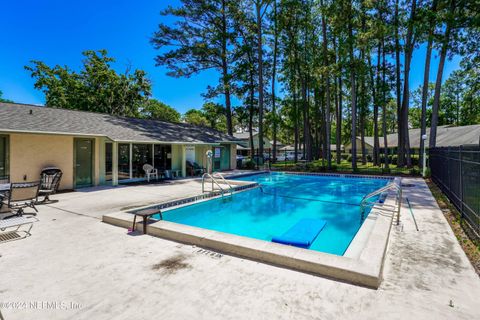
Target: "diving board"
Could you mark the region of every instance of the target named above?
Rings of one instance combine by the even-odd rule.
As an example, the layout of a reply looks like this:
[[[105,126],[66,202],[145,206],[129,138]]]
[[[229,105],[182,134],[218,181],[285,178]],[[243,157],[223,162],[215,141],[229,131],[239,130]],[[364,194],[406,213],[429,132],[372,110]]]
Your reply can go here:
[[[282,235],[273,237],[272,242],[294,246],[304,248],[309,248],[323,228],[325,227],[326,221],[318,219],[306,218],[300,220],[292,227]]]

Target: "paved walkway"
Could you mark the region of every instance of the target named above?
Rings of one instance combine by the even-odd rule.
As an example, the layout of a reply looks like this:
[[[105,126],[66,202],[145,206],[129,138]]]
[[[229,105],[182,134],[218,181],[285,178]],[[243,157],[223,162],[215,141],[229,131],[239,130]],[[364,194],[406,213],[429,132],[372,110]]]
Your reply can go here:
[[[102,223],[97,218],[110,209],[108,202],[111,198],[122,197],[117,205],[128,206],[144,200],[125,196],[135,194],[136,190],[117,193],[119,189],[106,191],[103,196],[96,199],[80,194],[58,195],[63,200],[54,206],[41,206],[39,216],[40,221],[36,223],[29,238],[0,245],[0,303],[4,304],[1,310],[6,320],[21,319],[303,319],[479,319],[480,281],[457,242],[450,228],[423,181],[409,178],[405,183],[413,183],[418,187],[406,188],[404,194],[411,202],[420,230],[416,231],[407,206],[402,209],[401,226],[393,228],[384,269],[384,281],[377,291],[226,255],[218,255],[198,248],[148,236],[128,236],[125,229]],[[80,215],[57,209],[61,206],[87,215]],[[149,188],[131,187],[149,195]],[[158,199],[166,195],[158,190],[152,193]],[[14,308],[6,302],[27,302]]]

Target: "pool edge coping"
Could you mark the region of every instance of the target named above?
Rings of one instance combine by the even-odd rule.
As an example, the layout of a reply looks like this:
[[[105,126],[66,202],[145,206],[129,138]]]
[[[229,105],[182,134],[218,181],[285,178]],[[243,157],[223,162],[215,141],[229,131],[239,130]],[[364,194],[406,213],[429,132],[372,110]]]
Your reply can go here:
[[[384,203],[373,207],[362,226],[353,239],[343,256],[339,256],[322,252],[287,246],[266,241],[177,223],[163,220],[149,224],[147,234],[179,242],[198,246],[245,258],[299,271],[318,275],[371,288],[377,289],[382,281],[383,266],[388,244],[389,236],[395,212],[385,212],[382,207],[391,206],[396,203],[396,193],[389,189]],[[102,221],[114,225],[127,228],[132,225],[133,215],[127,212],[103,215]],[[178,202],[176,206],[167,208],[168,210],[191,204],[210,200],[220,195],[208,196],[209,194],[171,201],[167,203]],[[237,192],[242,192],[256,187],[259,183],[254,183],[241,186]],[[180,203],[184,200],[192,198],[199,200]],[[351,251],[352,244],[357,247],[356,251]],[[400,183],[402,178],[392,177]],[[160,205],[150,206],[158,209]],[[138,222],[136,228],[141,227]]]

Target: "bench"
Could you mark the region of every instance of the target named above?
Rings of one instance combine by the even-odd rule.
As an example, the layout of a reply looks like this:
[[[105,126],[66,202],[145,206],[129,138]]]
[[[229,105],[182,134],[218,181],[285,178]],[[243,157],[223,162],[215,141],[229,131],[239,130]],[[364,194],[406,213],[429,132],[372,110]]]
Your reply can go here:
[[[143,209],[145,210],[141,210],[133,212],[134,216],[133,224],[132,228],[132,232],[135,231],[136,218],[138,216],[142,217],[143,229],[143,234],[147,234],[147,227],[148,221],[153,215],[160,214],[161,219],[163,219],[161,212],[159,209]]]

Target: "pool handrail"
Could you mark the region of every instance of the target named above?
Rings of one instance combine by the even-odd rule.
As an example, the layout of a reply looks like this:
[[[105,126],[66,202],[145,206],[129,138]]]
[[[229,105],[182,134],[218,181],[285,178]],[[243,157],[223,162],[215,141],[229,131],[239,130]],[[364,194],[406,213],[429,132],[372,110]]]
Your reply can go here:
[[[219,178],[218,177],[224,182],[224,184],[228,185],[230,192],[233,193],[233,189],[234,190],[232,186],[224,177],[221,173],[216,172],[211,175],[215,178]]]
[[[365,208],[368,206],[373,206],[378,202],[368,202],[367,200],[375,196],[387,191],[391,189],[395,189],[397,192],[398,207],[397,208],[397,225],[399,224],[400,214],[401,203],[402,199],[402,195],[401,178],[399,178],[397,184],[395,180],[385,186],[378,189],[368,194],[363,197],[360,203],[361,217],[363,221],[363,216],[365,212]]]
[[[225,189],[221,186],[212,174],[208,173],[204,173],[202,176],[202,193],[206,192],[205,191],[205,180],[206,178],[210,178],[212,183],[212,193],[214,190],[214,184],[216,184],[220,190],[221,192],[222,198],[224,195]],[[221,174],[220,176],[223,180],[229,187],[230,195],[233,195],[233,188],[225,179]]]

